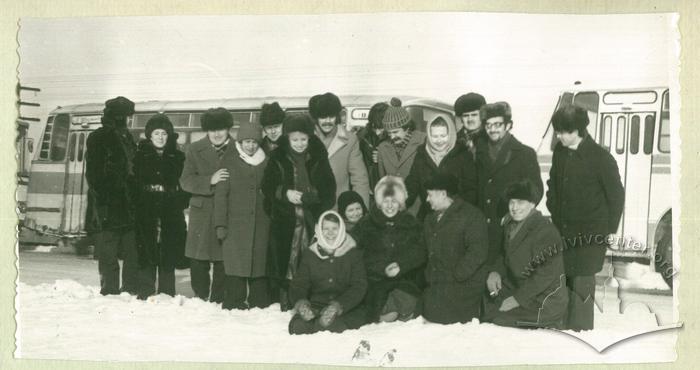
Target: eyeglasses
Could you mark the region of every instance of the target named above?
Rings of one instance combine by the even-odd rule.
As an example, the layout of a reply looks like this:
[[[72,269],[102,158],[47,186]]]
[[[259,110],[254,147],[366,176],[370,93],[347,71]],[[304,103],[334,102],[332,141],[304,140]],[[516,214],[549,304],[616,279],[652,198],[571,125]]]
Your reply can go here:
[[[494,128],[499,129],[503,127],[508,123],[506,122],[494,122],[490,123],[487,123],[484,125],[486,129],[489,129]]]

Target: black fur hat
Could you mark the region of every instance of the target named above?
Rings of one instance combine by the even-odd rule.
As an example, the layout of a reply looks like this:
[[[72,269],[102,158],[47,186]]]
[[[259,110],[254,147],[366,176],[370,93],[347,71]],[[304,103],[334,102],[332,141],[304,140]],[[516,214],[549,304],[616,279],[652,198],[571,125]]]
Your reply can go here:
[[[512,183],[508,186],[505,191],[505,197],[508,202],[512,199],[525,200],[536,204],[540,201],[540,196],[539,192],[532,182],[528,180],[523,180]]]
[[[324,94],[313,96],[309,101],[309,111],[311,116],[315,119],[327,117],[335,117],[339,115],[342,109],[342,105],[340,99],[332,93],[328,92]]]
[[[151,117],[147,122],[145,128],[145,135],[148,140],[155,129],[161,129],[165,130],[169,137],[175,134],[173,125],[169,118],[164,114],[159,113]]]
[[[454,175],[447,173],[436,173],[433,177],[426,181],[425,186],[426,190],[445,190],[448,196],[453,197],[457,194],[459,190],[458,179]]]
[[[230,129],[233,125],[233,118],[230,112],[224,108],[218,107],[220,108],[212,108],[208,110],[202,115],[200,120],[202,129],[205,131],[214,131],[224,129]]]
[[[117,98],[110,99],[105,102],[105,107],[103,111],[104,116],[109,117],[125,117],[134,114],[135,110],[135,104],[130,100],[122,96],[115,97]]]
[[[264,127],[283,123],[285,117],[285,113],[277,102],[274,102],[270,104],[264,103],[261,109],[260,118],[260,124]]]
[[[486,104],[485,98],[481,95],[476,93],[471,92],[461,96],[455,101],[454,106],[455,115],[458,117],[467,112],[478,111],[482,106]]]
[[[291,114],[286,116],[283,125],[283,132],[285,136],[292,132],[301,132],[306,134],[310,136],[314,135],[314,124],[310,117],[306,114]]]

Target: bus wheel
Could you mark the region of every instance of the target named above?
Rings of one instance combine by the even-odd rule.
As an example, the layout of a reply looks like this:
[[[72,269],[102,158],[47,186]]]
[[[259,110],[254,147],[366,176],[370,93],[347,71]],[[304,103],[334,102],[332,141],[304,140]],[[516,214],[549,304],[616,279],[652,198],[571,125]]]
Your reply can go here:
[[[670,212],[663,216],[656,232],[661,234],[657,239],[654,259],[656,272],[660,274],[671,289],[673,288],[673,276],[675,271],[673,267],[672,222],[671,216]]]

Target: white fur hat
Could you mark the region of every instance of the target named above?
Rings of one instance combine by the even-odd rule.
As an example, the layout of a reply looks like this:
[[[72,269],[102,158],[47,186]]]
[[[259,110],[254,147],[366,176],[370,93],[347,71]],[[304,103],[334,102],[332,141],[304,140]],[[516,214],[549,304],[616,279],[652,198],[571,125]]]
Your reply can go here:
[[[387,175],[380,179],[375,187],[374,192],[375,201],[377,206],[380,207],[384,199],[388,196],[393,198],[399,202],[401,211],[406,208],[407,190],[403,178],[397,176]]]

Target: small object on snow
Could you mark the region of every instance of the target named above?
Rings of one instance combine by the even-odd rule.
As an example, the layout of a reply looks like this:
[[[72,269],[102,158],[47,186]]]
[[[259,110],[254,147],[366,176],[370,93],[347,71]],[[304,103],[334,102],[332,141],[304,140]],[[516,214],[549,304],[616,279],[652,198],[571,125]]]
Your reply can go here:
[[[386,352],[382,358],[379,363],[379,366],[382,367],[389,365],[393,363],[395,359],[395,355],[397,351],[396,349],[389,350],[391,351]]]
[[[371,347],[369,342],[366,340],[361,340],[352,358],[353,361],[357,361],[364,360],[368,359],[370,356],[370,351]]]

